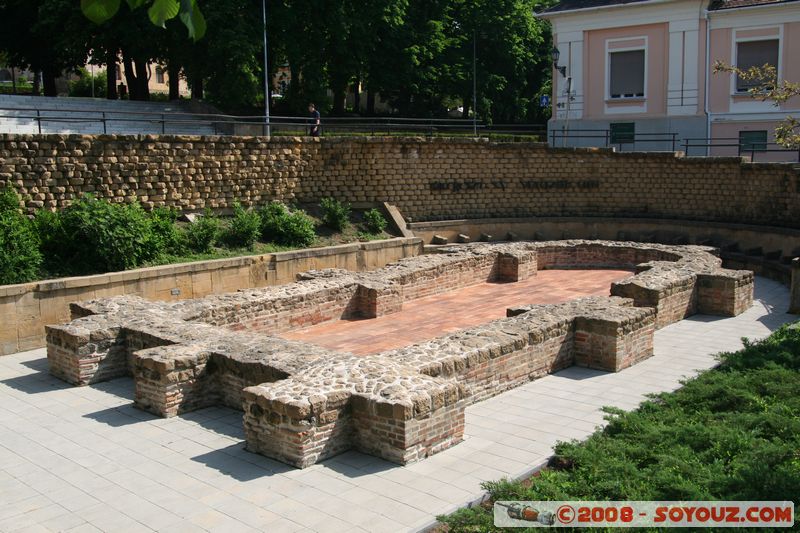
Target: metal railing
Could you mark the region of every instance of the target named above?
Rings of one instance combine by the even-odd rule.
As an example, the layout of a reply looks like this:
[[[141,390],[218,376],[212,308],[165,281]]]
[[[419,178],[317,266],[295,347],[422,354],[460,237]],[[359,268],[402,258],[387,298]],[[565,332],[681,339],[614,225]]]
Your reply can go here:
[[[550,135],[550,145],[556,147],[560,145],[567,146],[570,139],[593,139],[592,144],[597,145],[597,140],[601,140],[603,147],[615,147],[620,151],[630,150],[635,152],[637,145],[641,149],[643,145],[647,148],[659,143],[669,147],[668,150],[674,152],[678,146],[678,133],[674,132],[639,133],[615,133],[608,129],[584,129],[580,130],[551,130]]]
[[[759,159],[763,160],[769,157],[768,154],[775,153],[791,155],[796,156],[798,162],[800,162],[800,147],[793,149],[787,148],[774,142],[741,142],[739,138],[685,138],[682,143],[683,150],[687,156],[698,155],[691,153],[692,149],[698,149],[702,152],[699,156],[716,155],[710,152],[715,148],[722,148],[724,152],[717,155],[726,156],[749,157],[751,162],[755,162]],[[736,149],[734,153],[726,153],[734,151],[726,149]]]
[[[162,134],[189,126],[196,128],[208,128],[210,133],[216,135],[266,135],[268,131],[273,135],[308,135],[313,122],[309,117],[271,116],[268,123],[264,116],[246,116],[202,113],[99,110],[78,110],[51,108],[8,107],[0,106],[0,122],[25,120],[34,121],[40,134],[47,125],[84,124],[95,124],[105,133],[109,133],[113,125],[145,125]],[[488,125],[467,119],[430,119],[387,117],[326,117],[321,120],[320,133],[324,135],[454,135],[473,136],[475,131],[480,135],[494,135],[535,137],[540,140],[546,139],[546,126],[538,124],[498,124]]]

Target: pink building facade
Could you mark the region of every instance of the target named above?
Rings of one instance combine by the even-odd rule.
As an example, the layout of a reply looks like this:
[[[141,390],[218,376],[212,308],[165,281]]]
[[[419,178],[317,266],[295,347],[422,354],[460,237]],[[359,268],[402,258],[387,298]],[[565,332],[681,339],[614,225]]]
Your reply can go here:
[[[800,116],[800,97],[779,106],[751,97],[748,82],[728,73],[713,73],[716,60],[744,68],[768,64],[776,66],[779,78],[800,83],[800,0],[593,0],[564,0],[538,15],[552,22],[554,45],[558,59],[553,72],[553,115],[547,127],[551,143],[556,146],[614,146],[624,150],[686,150],[688,155],[743,155],[757,161],[798,161],[798,151],[787,151],[774,144],[774,129],[787,115]]]

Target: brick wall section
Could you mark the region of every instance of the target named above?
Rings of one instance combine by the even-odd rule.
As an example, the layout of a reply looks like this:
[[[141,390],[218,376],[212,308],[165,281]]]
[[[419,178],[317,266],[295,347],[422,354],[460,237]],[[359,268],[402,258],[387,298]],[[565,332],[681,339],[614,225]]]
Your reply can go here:
[[[382,413],[380,408],[371,408],[371,403],[353,400],[353,424],[354,436],[352,447],[364,453],[381,457],[398,464],[406,464],[418,461],[461,442],[463,438],[465,422],[464,417],[465,401],[456,401],[432,408],[430,415],[408,420],[395,416],[394,410],[386,409],[386,413]]]
[[[271,199],[316,201],[327,195],[351,202],[391,202],[413,221],[527,216],[642,217],[685,219],[800,227],[800,171],[788,164],[744,163],[738,158],[685,158],[663,153],[615,153],[602,149],[559,149],[536,143],[498,143],[468,139],[381,138],[337,139],[234,137],[27,135],[0,135],[0,182],[12,182],[28,197],[27,208],[63,207],[79,194],[89,192],[119,201],[141,200],[148,207],[167,205],[184,209],[229,208],[236,199],[245,205],[262,204]]]
[[[192,319],[238,331],[250,331],[272,334],[337,320],[355,318],[372,318],[399,311],[404,302],[448,292],[487,281],[515,281],[536,273],[536,254],[532,251],[515,249],[499,245],[483,253],[471,254],[433,254],[410,262],[400,261],[371,273],[357,274],[337,269],[307,272],[300,275],[298,282],[266,290],[246,290],[233,294],[211,296],[191,303],[194,308]]]
[[[352,447],[403,465],[420,459],[456,443],[463,437],[464,406],[487,398],[572,364],[581,349],[585,366],[607,370],[617,370],[653,355],[654,309],[633,307],[631,301],[617,298],[585,298],[563,304],[531,307],[512,317],[415,345],[367,357],[348,357],[333,361],[317,360],[286,380],[247,388],[244,392],[244,422],[248,448],[301,468],[308,466],[336,452]],[[354,422],[356,431],[347,431],[345,427]],[[576,343],[579,335],[587,339],[582,343]],[[336,372],[346,365],[348,372]]]
[[[463,437],[464,407],[572,364],[616,372],[652,355],[655,327],[684,315],[686,303],[729,315],[740,311],[752,296],[752,273],[721,269],[719,259],[703,247],[609,242],[565,241],[539,243],[477,244],[439,249],[439,253],[403,260],[368,274],[334,270],[306,273],[296,284],[178,302],[150,302],[133,296],[104,299],[72,306],[76,318],[69,325],[48,327],[53,374],[78,377],[71,382],[84,384],[132,372],[136,386],[135,406],[167,417],[216,403],[242,408],[248,449],[302,468],[352,447],[405,465],[458,443]],[[280,322],[269,309],[313,308],[328,299],[341,308],[342,293],[351,299],[347,306],[368,303],[373,311],[398,309],[409,295],[437,293],[437,282],[450,289],[488,279],[515,279],[535,273],[536,264],[568,266],[568,260],[590,265],[610,263],[616,253],[620,262],[647,261],[636,266],[639,273],[618,284],[620,292],[630,291],[639,298],[591,297],[554,305],[535,305],[509,310],[510,317],[406,347],[362,358],[251,331],[232,331],[236,317],[246,325],[262,319],[261,332]]]
[[[212,294],[228,293],[243,289],[278,285],[294,282],[297,274],[315,268],[335,267],[358,271],[377,268],[404,257],[414,256],[422,252],[421,240],[399,238],[387,240],[278,253],[155,267],[99,275],[57,279],[23,284],[0,286],[0,356],[38,348],[46,345],[45,325],[65,322],[76,317],[69,314],[71,302],[122,295],[135,295],[150,299],[174,301],[189,298],[199,298]]]
[[[752,274],[745,271],[739,271],[740,275],[732,276],[723,276],[712,274],[705,274],[698,276],[697,288],[698,292],[698,312],[705,314],[727,316],[736,316],[752,306],[753,300],[753,292],[749,289],[752,284]]]

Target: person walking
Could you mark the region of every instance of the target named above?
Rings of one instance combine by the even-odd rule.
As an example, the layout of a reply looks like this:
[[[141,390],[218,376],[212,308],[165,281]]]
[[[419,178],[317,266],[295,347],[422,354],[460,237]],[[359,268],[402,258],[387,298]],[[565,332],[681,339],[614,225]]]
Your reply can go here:
[[[319,137],[320,133],[320,113],[317,111],[314,103],[309,103],[308,108],[311,121],[311,126],[309,131],[309,135],[313,137]]]

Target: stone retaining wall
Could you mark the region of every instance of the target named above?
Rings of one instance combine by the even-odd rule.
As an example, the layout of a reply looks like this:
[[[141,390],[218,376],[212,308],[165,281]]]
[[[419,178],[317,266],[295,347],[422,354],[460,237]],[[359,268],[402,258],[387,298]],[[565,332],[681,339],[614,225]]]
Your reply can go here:
[[[631,217],[668,218],[800,227],[800,170],[787,163],[744,163],[741,158],[686,158],[667,153],[614,153],[605,149],[550,148],[540,143],[496,143],[485,140],[441,138],[335,138],[140,136],[23,135],[0,135],[0,182],[12,182],[25,195],[27,208],[62,208],[77,196],[88,192],[117,201],[139,200],[147,207],[167,205],[183,209],[228,208],[237,200],[246,205],[265,204],[269,199],[315,201],[327,196],[358,203],[391,202],[413,221],[532,216]]]
[[[484,244],[444,248],[435,254],[406,259],[373,272],[326,271],[305,273],[296,284],[180,302],[151,302],[135,297],[110,298],[73,305],[75,320],[64,326],[48,326],[48,356],[53,374],[74,384],[86,384],[128,373],[135,377],[135,406],[166,417],[215,404],[242,408],[248,449],[302,468],[352,447],[404,465],[456,444],[463,438],[465,406],[572,364],[615,372],[652,355],[654,329],[698,308],[733,316],[752,302],[753,273],[723,269],[710,248],[607,242],[567,241],[538,243]],[[428,294],[440,275],[460,287],[498,276],[513,279],[535,274],[536,265],[626,265],[635,260],[647,261],[635,266],[639,273],[612,286],[611,292],[634,295],[584,298],[556,305],[539,305],[510,309],[507,318],[406,347],[362,358],[263,333],[284,323],[265,310],[277,304],[311,310],[324,297],[338,300],[346,293],[356,305],[387,300],[376,308],[394,311],[402,308],[406,286],[412,295]],[[233,331],[236,312],[245,311],[241,318],[251,331]]]

